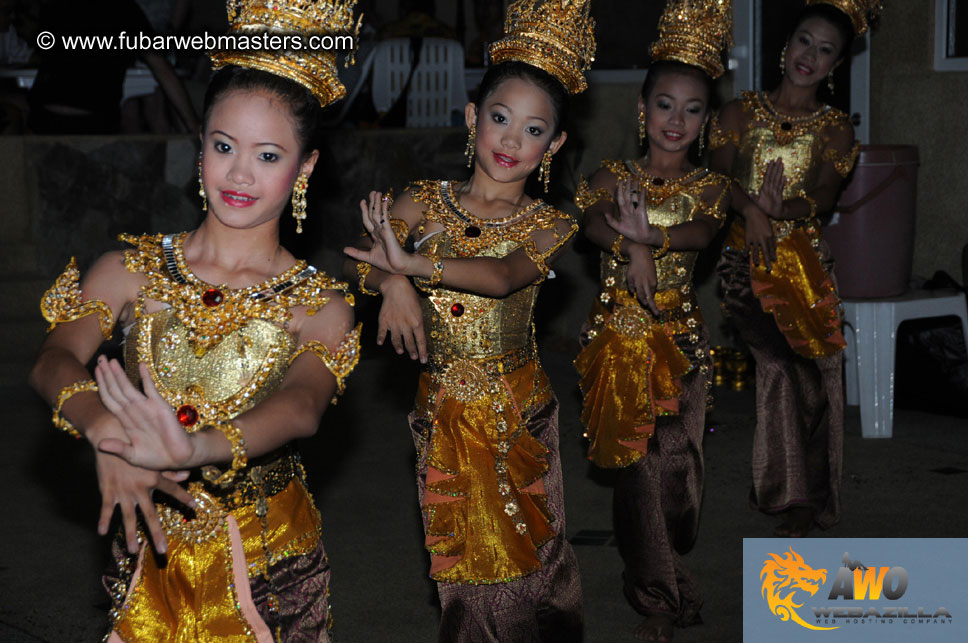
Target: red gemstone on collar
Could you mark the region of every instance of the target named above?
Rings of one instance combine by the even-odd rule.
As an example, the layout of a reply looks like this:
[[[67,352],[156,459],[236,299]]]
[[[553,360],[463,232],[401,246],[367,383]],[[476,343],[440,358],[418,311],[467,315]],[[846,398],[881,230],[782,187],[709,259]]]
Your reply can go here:
[[[781,125],[781,129],[785,130],[783,131],[788,131],[792,130],[792,123],[788,122],[782,122]]]
[[[479,237],[481,234],[481,229],[477,226],[471,225],[466,227],[464,233],[466,237],[473,238]]]
[[[665,181],[664,179],[657,177],[652,179],[652,184],[656,186],[660,186],[664,185]]]
[[[195,407],[188,404],[184,404],[177,409],[176,416],[180,424],[181,424],[185,427],[190,427],[194,425],[198,422],[198,413]]]
[[[454,303],[451,307],[450,311],[453,317],[460,317],[464,312],[464,306],[459,303]]]
[[[224,296],[222,292],[215,288],[211,288],[202,293],[202,301],[205,306],[212,308],[221,304],[224,300]]]

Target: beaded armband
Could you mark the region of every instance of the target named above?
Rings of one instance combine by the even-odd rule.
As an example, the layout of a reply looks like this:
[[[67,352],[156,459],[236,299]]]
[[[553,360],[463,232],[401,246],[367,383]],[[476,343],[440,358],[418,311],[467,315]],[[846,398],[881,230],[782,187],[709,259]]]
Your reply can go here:
[[[246,444],[241,431],[236,425],[230,422],[220,422],[212,427],[222,432],[231,445],[231,450],[233,457],[231,467],[220,475],[215,467],[209,466],[203,468],[202,475],[209,482],[218,486],[226,486],[234,480],[237,472],[246,466],[248,461]]]
[[[817,214],[817,210],[816,201],[812,198],[806,194],[806,192],[801,190],[797,196],[805,201],[809,204],[810,208],[810,214],[807,216],[810,218],[814,218]]]
[[[587,181],[584,177],[581,177],[575,193],[574,201],[579,208],[583,211],[600,201],[604,199],[610,201],[614,200],[608,190],[604,188],[600,188],[592,192]]]
[[[381,293],[367,288],[365,284],[366,279],[372,269],[372,265],[366,262],[359,261],[356,268],[358,276],[358,289],[361,294],[372,296],[377,296]]]
[[[577,224],[569,218],[570,224],[570,228],[567,233],[561,234],[555,226],[548,228],[554,235],[556,241],[543,251],[539,250],[536,243],[533,238],[529,236],[523,241],[522,246],[531,261],[534,262],[542,276],[542,279],[547,278],[550,273],[550,266],[548,266],[548,260],[559,251],[562,246],[577,232],[578,228]]]
[[[323,343],[315,340],[310,341],[299,347],[290,359],[290,364],[303,353],[308,352],[316,356],[335,377],[337,382],[337,395],[341,395],[345,389],[345,379],[353,370],[359,361],[361,324],[358,325],[346,335],[335,352],[331,352]],[[336,402],[335,395],[332,402]]]
[[[714,114],[711,120],[709,135],[709,147],[711,151],[722,147],[726,145],[731,144],[738,146],[740,142],[740,135],[738,131],[734,130],[723,130],[721,126],[717,115]]]
[[[859,153],[859,144],[856,140],[850,151],[841,156],[837,149],[827,149],[822,156],[824,160],[833,164],[836,170],[841,177],[847,177],[853,168]]]
[[[96,392],[98,389],[96,382],[92,380],[81,380],[65,387],[59,394],[53,411],[52,422],[54,426],[64,431],[78,439],[82,437],[74,427],[62,414],[62,408],[66,401],[75,395],[82,392]]]
[[[652,250],[653,259],[659,259],[665,256],[669,251],[671,240],[666,226],[658,225],[653,226],[663,234],[663,243],[661,247]]]
[[[714,202],[710,204],[705,204],[702,209],[704,214],[721,222],[725,220],[726,216],[726,211],[722,206],[723,200],[729,192],[731,183],[728,180],[725,184],[724,188]]]
[[[80,274],[75,260],[72,256],[63,273],[56,280],[53,286],[45,292],[40,305],[43,316],[50,324],[48,332],[54,329],[58,324],[77,320],[92,314],[97,314],[101,332],[105,340],[110,339],[114,322],[111,310],[105,302],[98,300],[83,301],[80,286]]]
[[[621,244],[625,238],[623,234],[619,234],[616,238],[611,247],[612,256],[617,262],[622,263],[626,263],[629,261],[628,257],[623,256],[621,252]]]

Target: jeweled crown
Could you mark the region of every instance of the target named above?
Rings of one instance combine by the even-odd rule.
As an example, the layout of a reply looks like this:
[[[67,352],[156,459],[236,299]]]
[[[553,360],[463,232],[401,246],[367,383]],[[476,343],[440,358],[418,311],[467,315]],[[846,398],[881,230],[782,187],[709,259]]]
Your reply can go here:
[[[505,37],[491,44],[490,49],[491,61],[496,64],[511,60],[517,60],[537,67],[556,77],[572,95],[579,93],[588,88],[584,73],[594,60],[596,48],[594,33],[594,20],[589,13],[591,0],[516,0],[508,6],[505,24]]]
[[[229,34],[255,36],[263,34],[306,36],[312,35],[351,36],[355,48],[363,16],[355,19],[353,13],[357,0],[227,0],[226,6],[230,27]],[[334,50],[289,48],[283,51],[260,49],[246,49],[214,52],[210,54],[215,69],[228,65],[235,65],[261,70],[287,78],[307,88],[319,101],[323,107],[345,96],[346,91],[338,76],[336,65],[336,54]],[[352,64],[352,52],[346,62]]]
[[[652,44],[651,53],[653,61],[672,60],[695,66],[705,71],[711,78],[716,79],[724,74],[723,55],[732,45],[732,13],[731,0],[670,0],[660,19],[658,30],[660,38]]]
[[[807,0],[807,5],[824,4],[829,4],[840,10],[850,18],[854,27],[855,35],[860,36],[867,32],[870,25],[883,9],[882,0]]]

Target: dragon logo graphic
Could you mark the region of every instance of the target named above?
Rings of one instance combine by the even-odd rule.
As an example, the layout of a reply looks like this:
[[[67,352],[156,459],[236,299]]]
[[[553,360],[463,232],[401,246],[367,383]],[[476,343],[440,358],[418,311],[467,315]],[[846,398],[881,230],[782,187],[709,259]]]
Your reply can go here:
[[[781,557],[772,553],[767,554],[771,559],[766,560],[760,575],[762,582],[761,595],[767,601],[771,611],[783,621],[791,620],[804,627],[813,630],[828,630],[839,629],[836,627],[820,627],[812,625],[803,620],[795,610],[804,604],[794,602],[794,597],[797,591],[807,592],[811,596],[815,594],[825,582],[827,569],[812,569],[792,548]]]

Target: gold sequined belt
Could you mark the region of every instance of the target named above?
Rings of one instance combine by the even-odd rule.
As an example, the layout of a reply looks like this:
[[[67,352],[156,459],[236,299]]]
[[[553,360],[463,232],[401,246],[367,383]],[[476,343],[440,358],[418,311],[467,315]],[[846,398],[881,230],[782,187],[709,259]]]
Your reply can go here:
[[[456,364],[463,363],[469,365],[492,377],[498,377],[503,374],[510,373],[538,358],[535,343],[530,343],[526,346],[495,356],[476,358],[458,358],[445,361],[431,360],[426,367],[431,374],[441,374],[453,369]]]
[[[283,491],[294,477],[304,478],[303,468],[298,456],[293,452],[288,452],[264,464],[251,465],[241,472],[234,483],[225,489],[207,487],[208,491],[224,509],[228,511],[255,504],[261,499],[265,499]]]
[[[492,393],[493,384],[504,375],[512,372],[537,360],[537,350],[533,342],[524,347],[512,350],[497,356],[482,358],[458,358],[445,362],[431,361],[427,367],[437,385],[451,396],[464,403],[471,403],[481,399]]]

